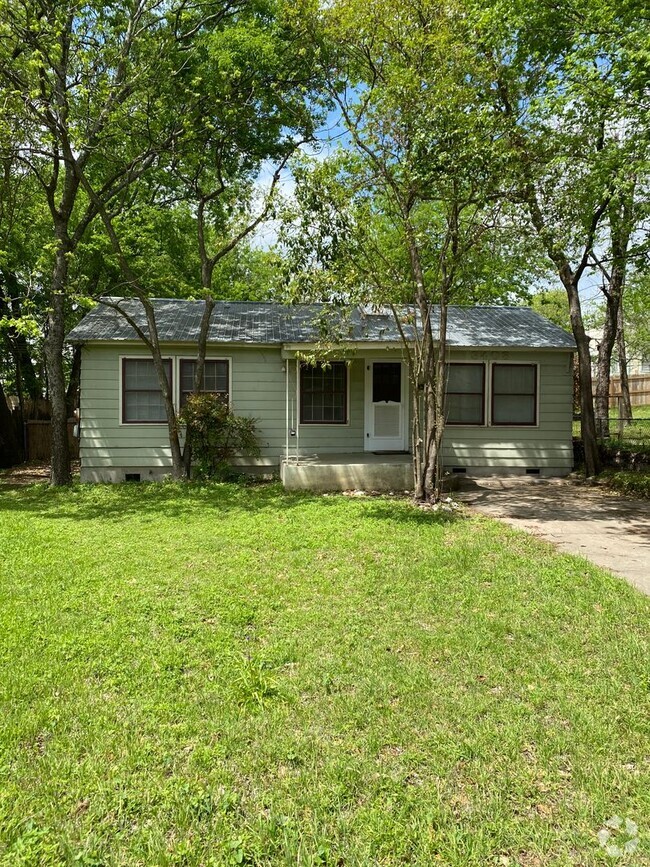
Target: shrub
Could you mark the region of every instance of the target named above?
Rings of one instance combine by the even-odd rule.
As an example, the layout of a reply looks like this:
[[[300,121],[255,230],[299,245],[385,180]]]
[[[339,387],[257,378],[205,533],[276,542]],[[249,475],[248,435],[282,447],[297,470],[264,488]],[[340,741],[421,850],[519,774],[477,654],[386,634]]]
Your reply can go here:
[[[626,494],[642,498],[646,498],[650,499],[650,473],[646,472],[626,470],[609,470],[601,474],[600,478],[607,486]]]
[[[233,472],[229,461],[236,455],[259,456],[260,450],[256,435],[255,419],[234,415],[227,400],[222,396],[202,393],[190,395],[180,414],[180,419],[185,425],[197,478],[226,479],[232,477]]]

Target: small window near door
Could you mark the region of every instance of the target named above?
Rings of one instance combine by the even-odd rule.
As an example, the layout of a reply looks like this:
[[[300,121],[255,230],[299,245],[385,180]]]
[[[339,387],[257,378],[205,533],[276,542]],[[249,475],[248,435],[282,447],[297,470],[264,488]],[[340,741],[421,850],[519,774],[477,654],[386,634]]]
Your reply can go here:
[[[492,368],[492,425],[525,425],[532,426],[537,423],[537,365],[525,364],[494,364]]]
[[[450,363],[447,368],[446,412],[448,425],[483,425],[485,414],[485,366],[481,363]]]
[[[373,377],[372,381],[373,391],[373,403],[386,402],[397,403],[401,403],[401,362],[373,362]]]
[[[319,364],[315,365],[302,364],[300,370],[300,420],[302,424],[347,424],[347,366],[345,362],[331,362],[326,365]]]
[[[202,384],[200,390],[201,392],[223,396],[227,401],[229,389],[229,362],[225,360],[206,360],[205,363]],[[182,408],[187,401],[188,396],[193,392],[196,367],[196,361],[181,359],[180,364],[180,404]]]

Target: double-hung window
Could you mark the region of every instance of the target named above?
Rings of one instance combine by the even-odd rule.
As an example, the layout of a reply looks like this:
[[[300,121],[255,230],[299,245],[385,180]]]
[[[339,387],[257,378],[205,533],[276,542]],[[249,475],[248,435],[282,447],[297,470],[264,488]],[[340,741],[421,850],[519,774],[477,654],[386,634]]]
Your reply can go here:
[[[533,426],[537,424],[537,366],[533,364],[500,364],[495,363],[492,367],[492,425],[524,425]]]
[[[227,401],[229,395],[229,361],[220,359],[218,360],[206,359],[200,391],[221,396]],[[180,406],[184,407],[188,397],[194,390],[194,381],[196,369],[196,361],[181,359],[180,364]]]
[[[305,424],[347,424],[347,366],[345,362],[338,362],[334,361],[324,365],[319,363],[315,365],[301,364],[300,371],[300,423]]]
[[[450,363],[447,367],[446,412],[447,423],[451,425],[484,425],[485,389],[485,365],[481,363]]]
[[[163,397],[153,360],[144,358],[123,358],[122,363],[122,423],[164,423],[167,419]],[[172,366],[171,359],[163,359],[170,389],[172,385]]]

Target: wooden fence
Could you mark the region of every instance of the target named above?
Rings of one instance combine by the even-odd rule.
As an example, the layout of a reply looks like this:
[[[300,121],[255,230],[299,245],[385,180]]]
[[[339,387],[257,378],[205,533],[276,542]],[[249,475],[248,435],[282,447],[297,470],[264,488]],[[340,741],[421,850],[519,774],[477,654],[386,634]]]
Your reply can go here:
[[[47,420],[28,420],[25,425],[26,435],[26,459],[32,461],[49,461],[51,457],[51,422]],[[74,435],[74,421],[68,421],[68,438],[71,460],[79,460],[79,440]]]
[[[629,377],[629,385],[631,406],[644,406],[650,404],[650,375],[642,374],[640,375],[634,375]],[[610,381],[610,408],[618,408],[621,392],[620,377],[612,377]]]

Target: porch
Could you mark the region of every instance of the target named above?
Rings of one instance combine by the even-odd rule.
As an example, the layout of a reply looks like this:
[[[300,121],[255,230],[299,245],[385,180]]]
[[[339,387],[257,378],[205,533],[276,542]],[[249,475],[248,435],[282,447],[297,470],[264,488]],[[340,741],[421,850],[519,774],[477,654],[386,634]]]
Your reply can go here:
[[[288,490],[334,491],[351,490],[378,491],[405,491],[413,488],[412,456],[405,452],[384,454],[371,452],[356,452],[337,454],[314,454],[298,458],[294,456],[281,460],[280,473],[284,487]]]

